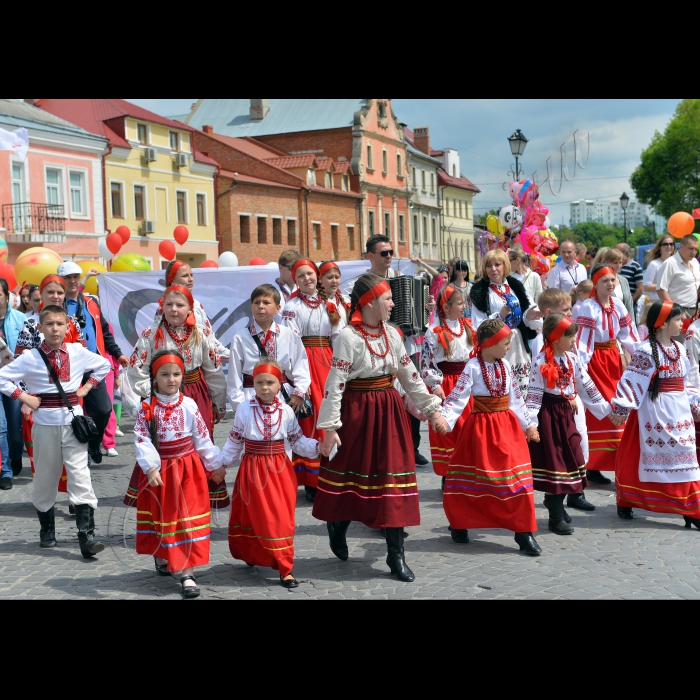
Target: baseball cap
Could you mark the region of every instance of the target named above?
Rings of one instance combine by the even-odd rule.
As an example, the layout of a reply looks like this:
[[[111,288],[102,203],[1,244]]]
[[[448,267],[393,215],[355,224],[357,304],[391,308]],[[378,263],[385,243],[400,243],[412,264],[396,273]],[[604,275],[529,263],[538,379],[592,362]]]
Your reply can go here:
[[[69,275],[78,274],[82,275],[83,271],[76,263],[72,262],[64,262],[58,267],[57,271],[57,275],[64,277]]]

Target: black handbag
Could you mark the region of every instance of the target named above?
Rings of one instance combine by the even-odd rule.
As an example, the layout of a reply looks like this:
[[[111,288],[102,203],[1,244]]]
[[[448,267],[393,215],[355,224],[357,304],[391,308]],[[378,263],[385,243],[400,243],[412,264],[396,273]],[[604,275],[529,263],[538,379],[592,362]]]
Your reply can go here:
[[[71,426],[75,436],[78,441],[83,444],[88,443],[99,438],[100,434],[92,418],[84,415],[75,415],[71,404],[62,386],[54,369],[45,353],[39,348],[39,352],[67,408],[72,416]]]
[[[313,406],[307,397],[304,397],[302,407],[296,414],[298,420],[302,420],[309,418],[313,415]],[[258,336],[250,329],[251,335],[259,350],[261,359],[269,358]],[[285,389],[283,382],[281,385],[281,392],[286,402],[289,406],[290,401],[290,397]]]

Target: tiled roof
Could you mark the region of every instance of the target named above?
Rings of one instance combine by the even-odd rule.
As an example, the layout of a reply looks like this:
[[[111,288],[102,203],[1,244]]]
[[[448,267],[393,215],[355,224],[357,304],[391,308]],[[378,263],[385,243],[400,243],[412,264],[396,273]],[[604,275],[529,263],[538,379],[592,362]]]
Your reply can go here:
[[[334,167],[335,174],[347,174],[350,170],[350,163],[346,161],[341,162],[337,161],[333,163]]]
[[[324,171],[331,170],[333,165],[333,159],[330,157],[316,157],[316,169]]]
[[[236,173],[226,170],[221,170],[219,174],[220,176],[234,180],[238,182],[263,185],[273,187],[289,189],[294,189],[301,190],[301,180],[299,186],[297,187],[265,179]]]
[[[449,175],[442,169],[438,169],[438,181],[440,186],[448,186],[468,190],[479,194],[482,191],[472,183],[465,177],[461,175],[457,178]]]
[[[265,159],[267,163],[285,169],[291,169],[312,168],[316,159],[313,154],[307,154],[303,155],[299,155],[269,158]]]

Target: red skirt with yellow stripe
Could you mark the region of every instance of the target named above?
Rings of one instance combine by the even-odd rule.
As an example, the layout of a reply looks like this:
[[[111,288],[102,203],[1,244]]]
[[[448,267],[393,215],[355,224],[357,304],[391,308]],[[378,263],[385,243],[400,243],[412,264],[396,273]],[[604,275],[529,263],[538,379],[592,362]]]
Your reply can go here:
[[[279,571],[283,578],[293,572],[294,554],[295,511],[298,486],[291,463],[286,454],[284,440],[268,442],[246,441],[246,450],[234,485],[229,524],[229,547],[232,557],[252,565],[268,567]]]
[[[586,420],[589,443],[589,461],[587,466],[588,470],[605,471],[615,471],[616,456],[625,428],[613,425],[607,417],[599,421],[591,412],[586,411]],[[604,398],[609,402],[615,395],[618,384],[622,376],[622,365],[620,353],[615,340],[608,343],[595,343],[595,349],[587,368],[589,375]]]
[[[150,487],[146,474],[141,470],[137,499],[136,552],[140,554],[154,556],[168,561],[168,572],[177,572],[187,568],[206,565],[210,558],[210,544],[211,512],[209,502],[209,491],[203,466],[195,451],[191,438],[161,444],[158,451],[162,458],[160,473],[164,486]]]
[[[32,476],[35,474],[35,468],[33,456],[33,441],[32,434],[33,420],[31,416],[22,415],[22,430],[25,447],[29,456]],[[67,493],[67,473],[64,465],[58,485],[58,493]]]

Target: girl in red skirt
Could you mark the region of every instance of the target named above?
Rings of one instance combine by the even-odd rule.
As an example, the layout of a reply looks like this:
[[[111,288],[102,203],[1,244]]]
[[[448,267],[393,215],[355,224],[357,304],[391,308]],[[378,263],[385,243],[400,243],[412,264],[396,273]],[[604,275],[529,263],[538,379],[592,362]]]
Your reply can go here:
[[[300,425],[305,436],[319,440],[323,440],[323,431],[317,429],[316,422],[333,356],[333,343],[345,326],[345,322],[341,318],[336,302],[328,299],[323,285],[319,283],[319,270],[312,261],[303,259],[296,262],[292,269],[292,275],[297,286],[296,290],[283,310],[283,323],[301,337],[308,356],[311,377],[310,398],[313,409],[313,416],[300,420]],[[310,459],[294,453],[293,463],[299,486],[304,485],[307,500],[313,504],[317,493],[320,459]]]
[[[595,285],[591,297],[582,304],[578,316],[578,353],[582,362],[603,398],[609,402],[613,397],[622,374],[622,364],[618,340],[632,356],[639,341],[635,325],[622,302],[614,295],[616,276],[612,268],[600,265],[592,271],[591,279]],[[589,459],[587,476],[589,483],[610,484],[610,480],[602,475],[600,471],[614,471],[617,451],[624,431],[618,426],[611,425],[608,419],[600,420],[589,411],[586,412],[589,443]]]
[[[320,451],[324,455],[320,469],[318,492],[313,511],[314,517],[327,522],[331,551],[344,562],[348,557],[346,534],[351,521],[360,522],[373,529],[385,529],[388,550],[387,565],[401,581],[409,582],[416,579],[404,559],[404,527],[420,525],[419,501],[410,422],[399,393],[393,387],[395,375],[418,409],[431,419],[434,428],[448,429],[439,413],[440,399],[429,394],[406,352],[400,335],[386,323],[394,306],[390,286],[376,274],[369,273],[359,277],[354,286],[351,299],[351,325],[343,330],[334,345],[332,363],[318,421],[318,429],[326,432]]]
[[[534,489],[545,493],[545,505],[549,512],[549,530],[559,535],[571,535],[574,529],[563,506],[566,495],[581,494],[588,484],[581,435],[574,420],[579,408],[577,397],[581,397],[583,404],[601,421],[609,415],[611,409],[593,383],[575,351],[578,326],[567,315],[552,312],[544,321],[543,332],[544,350],[534,356],[526,405],[533,424],[539,429],[541,441],[529,443]]]
[[[206,470],[221,478],[221,452],[211,441],[208,428],[195,402],[180,392],[185,372],[185,364],[181,355],[170,350],[162,350],[153,355],[149,368],[151,377],[150,400],[142,404],[134,427],[138,475],[136,553],[154,557],[156,571],[165,577],[180,570],[183,597],[195,598],[201,595],[194,576],[194,568],[209,563],[211,516]]]
[[[229,546],[232,556],[249,564],[269,567],[280,572],[280,584],[288,590],[299,586],[293,574],[296,493],[298,488],[291,461],[292,448],[297,454],[313,459],[319,455],[318,441],[304,437],[292,408],[281,401],[278,396],[283,375],[281,367],[274,359],[266,358],[258,362],[253,372],[255,397],[241,404],[236,412],[234,424],[223,452],[223,465],[234,466],[244,451],[244,456],[234,484],[229,526]]]
[[[465,367],[474,344],[470,319],[464,319],[466,300],[462,290],[451,284],[443,290],[438,298],[437,309],[440,326],[426,330],[421,357],[421,375],[428,389],[443,402],[450,394]],[[443,478],[443,485],[459,432],[471,412],[471,401],[458,420],[452,432],[445,435],[430,430],[429,434],[434,472]]]
[[[700,421],[700,395],[688,382],[690,364],[681,345],[672,339],[680,334],[683,322],[683,310],[677,305],[667,301],[654,303],[648,311],[647,324],[650,333],[649,340],[640,344],[633,356],[612,400],[613,416],[621,425],[629,415],[617,455],[616,476],[618,515],[624,519],[633,519],[633,506],[653,512],[683,515],[687,528],[700,528],[700,469],[697,458],[695,425]]]
[[[324,262],[320,264],[319,272],[320,282],[325,292],[327,299],[336,305],[344,325],[348,325],[348,316],[350,308],[350,302],[348,298],[340,292],[340,287],[342,276],[339,266],[334,262]]]
[[[143,332],[134,349],[127,372],[127,376],[136,394],[142,397],[149,397],[151,390],[150,364],[153,354],[162,348],[180,353],[185,361],[185,369],[183,393],[195,401],[212,438],[214,424],[219,422],[226,411],[226,382],[217,351],[213,333],[205,327],[198,324],[193,311],[194,301],[189,291],[185,287],[176,286],[168,288],[160,302],[164,313],[154,325]],[[230,502],[225,484],[217,486],[210,482],[212,507],[216,509],[227,508]],[[128,505],[134,505],[137,471],[132,477],[124,502]]]
[[[530,459],[527,442],[540,440],[537,429],[532,423],[510,364],[504,359],[510,347],[512,332],[500,319],[482,321],[477,334],[477,345],[453,391],[445,401],[441,412],[452,429],[473,396],[472,412],[459,434],[445,483],[443,503],[454,541],[460,544],[469,544],[468,529],[503,528],[515,532],[515,540],[521,550],[532,556],[539,556],[541,550],[532,533],[537,530]]]

